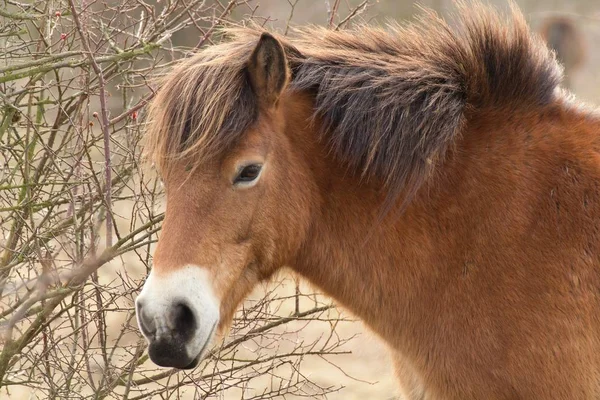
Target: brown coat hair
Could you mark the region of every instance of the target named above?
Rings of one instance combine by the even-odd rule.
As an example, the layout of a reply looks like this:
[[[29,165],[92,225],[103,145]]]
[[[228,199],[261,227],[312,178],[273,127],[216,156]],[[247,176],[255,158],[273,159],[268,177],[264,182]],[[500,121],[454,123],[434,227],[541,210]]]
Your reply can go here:
[[[579,105],[560,88],[561,69],[544,43],[530,34],[522,16],[515,8],[507,18],[478,3],[460,5],[456,24],[452,26],[428,11],[413,24],[382,29],[364,26],[338,33],[314,27],[300,29],[289,39],[252,29],[230,30],[231,40],[208,49],[183,62],[167,75],[149,111],[147,153],[165,175],[168,203],[162,234],[155,255],[154,275],[165,282],[184,266],[206,270],[220,307],[220,326],[226,326],[240,301],[257,284],[287,265],[362,318],[392,349],[403,391],[410,399],[586,399],[600,398],[600,115]],[[248,187],[237,184],[247,165],[261,171]],[[147,289],[145,304],[151,304],[152,289]]]

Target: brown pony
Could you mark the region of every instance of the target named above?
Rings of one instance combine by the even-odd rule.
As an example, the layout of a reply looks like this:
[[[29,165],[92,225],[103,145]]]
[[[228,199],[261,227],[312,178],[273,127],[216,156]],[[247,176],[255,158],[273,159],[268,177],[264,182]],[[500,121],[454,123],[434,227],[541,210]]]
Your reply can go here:
[[[412,25],[335,32],[315,27],[300,30],[290,39],[251,29],[230,30],[232,38],[180,63],[163,81],[150,109],[147,152],[163,176],[167,198],[166,214],[151,273],[136,303],[140,328],[148,340],[150,358],[158,365],[192,369],[204,355],[217,329],[226,328],[240,302],[258,282],[267,280],[280,268],[287,265],[356,314],[388,344],[393,354],[404,395],[409,399],[600,399],[600,115],[577,104],[559,86],[562,72],[543,42],[531,35],[521,14],[514,9],[507,18],[480,4],[462,4],[453,27],[427,11]]]

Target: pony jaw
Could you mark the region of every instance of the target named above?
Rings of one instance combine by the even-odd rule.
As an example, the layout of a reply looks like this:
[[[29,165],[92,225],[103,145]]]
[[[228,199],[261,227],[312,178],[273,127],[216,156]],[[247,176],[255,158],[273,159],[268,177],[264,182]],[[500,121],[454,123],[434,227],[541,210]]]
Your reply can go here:
[[[210,282],[208,269],[194,265],[187,265],[172,271],[157,274],[154,268],[149,275],[140,294],[136,299],[136,316],[140,330],[148,342],[150,358],[156,365],[184,369],[193,368],[203,359],[215,334],[220,318],[220,302],[214,293]],[[181,308],[186,312],[182,317],[182,311],[175,311]]]

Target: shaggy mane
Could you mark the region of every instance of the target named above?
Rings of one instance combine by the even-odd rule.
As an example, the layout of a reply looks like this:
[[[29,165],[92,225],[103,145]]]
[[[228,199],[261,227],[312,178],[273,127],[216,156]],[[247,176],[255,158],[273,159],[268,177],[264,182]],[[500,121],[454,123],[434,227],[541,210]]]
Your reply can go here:
[[[364,26],[342,31],[332,31],[317,26],[298,29],[292,37],[276,36],[284,46],[292,73],[289,90],[310,92],[314,97],[316,114],[323,123],[322,137],[340,161],[365,177],[374,176],[382,180],[392,196],[406,190],[409,197],[417,190],[460,133],[468,115],[487,110],[537,107],[551,102],[563,75],[553,55],[541,40],[531,34],[521,13],[513,6],[508,16],[502,16],[493,8],[476,3],[460,3],[453,27],[430,11],[425,11],[412,23],[404,25],[394,24],[384,28]],[[149,109],[150,120],[146,153],[163,169],[171,157],[191,155],[197,165],[206,158],[222,154],[239,140],[258,117],[258,107],[244,68],[262,31],[252,28],[227,30],[232,40],[211,47],[180,63],[162,82],[162,86]]]

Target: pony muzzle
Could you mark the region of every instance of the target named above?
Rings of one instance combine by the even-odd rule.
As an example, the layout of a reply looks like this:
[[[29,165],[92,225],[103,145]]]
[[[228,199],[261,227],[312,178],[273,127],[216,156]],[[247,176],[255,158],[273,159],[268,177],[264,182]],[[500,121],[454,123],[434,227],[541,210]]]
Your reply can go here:
[[[152,271],[148,277],[140,294],[136,300],[136,314],[139,328],[149,344],[149,358],[158,366],[185,369],[194,368],[205,355],[212,339],[219,321],[219,302],[211,287],[207,269],[197,266],[189,265],[170,272],[157,274]]]

